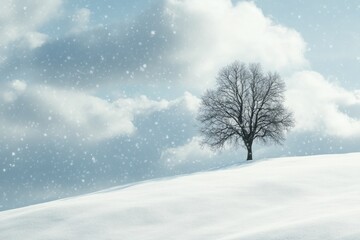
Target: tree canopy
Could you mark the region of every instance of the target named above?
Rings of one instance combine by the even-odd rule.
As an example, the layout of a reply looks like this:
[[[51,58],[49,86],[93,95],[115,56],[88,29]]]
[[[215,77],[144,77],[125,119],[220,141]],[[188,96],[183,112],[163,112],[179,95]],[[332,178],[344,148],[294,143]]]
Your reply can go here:
[[[207,90],[202,99],[198,117],[201,124],[200,128],[200,132],[203,137],[203,144],[207,144],[213,149],[220,149],[224,147],[226,143],[233,145],[239,145],[245,147],[248,152],[247,160],[252,160],[252,146],[255,140],[258,140],[265,143],[272,142],[279,144],[285,139],[285,132],[294,126],[294,120],[291,112],[284,107],[284,98],[285,84],[278,73],[274,72],[263,73],[260,64],[247,64],[235,62],[221,69],[217,77],[217,84],[215,89]]]

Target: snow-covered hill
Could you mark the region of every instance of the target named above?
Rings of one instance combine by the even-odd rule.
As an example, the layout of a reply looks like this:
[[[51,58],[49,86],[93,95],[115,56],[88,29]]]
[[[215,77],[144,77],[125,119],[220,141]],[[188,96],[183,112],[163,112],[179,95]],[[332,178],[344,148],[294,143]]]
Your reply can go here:
[[[285,158],[254,162],[227,169],[146,182],[130,186],[117,188],[83,196],[56,201],[14,210],[0,212],[0,239],[9,240],[54,240],[58,239],[91,240],[113,240],[176,239],[180,240],[195,239],[247,240],[322,239],[360,239],[360,153],[307,157]]]

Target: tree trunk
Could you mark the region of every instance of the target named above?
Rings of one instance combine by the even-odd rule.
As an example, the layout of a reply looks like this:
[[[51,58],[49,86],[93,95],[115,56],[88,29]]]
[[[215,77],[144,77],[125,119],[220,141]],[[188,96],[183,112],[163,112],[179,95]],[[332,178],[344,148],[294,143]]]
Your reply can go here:
[[[248,143],[246,144],[247,148],[247,161],[252,160],[253,160],[252,153],[252,143]]]

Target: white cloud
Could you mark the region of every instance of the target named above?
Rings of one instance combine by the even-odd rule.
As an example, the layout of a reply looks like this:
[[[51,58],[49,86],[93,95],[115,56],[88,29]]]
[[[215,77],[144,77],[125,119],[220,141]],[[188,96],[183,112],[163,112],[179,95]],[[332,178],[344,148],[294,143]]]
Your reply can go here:
[[[179,165],[193,164],[202,161],[206,159],[208,160],[216,156],[216,153],[212,151],[207,147],[200,144],[201,138],[196,136],[195,136],[186,143],[187,144],[166,149],[162,152],[161,157],[162,162],[169,168],[173,168]]]
[[[48,36],[45,34],[37,32],[28,32],[24,37],[26,40],[28,44],[31,49],[40,47],[41,46],[48,40]]]
[[[195,96],[188,92],[185,92],[184,96],[184,100],[188,110],[194,113],[197,113],[199,109],[201,103],[201,99]]]
[[[136,116],[148,114],[168,108],[168,102],[163,100],[161,101],[153,101],[144,96],[136,98],[125,98],[119,99],[113,102],[109,102],[103,99],[77,91],[71,91],[45,87],[39,87],[32,93],[33,97],[43,109],[50,109],[49,116],[54,121],[58,120],[58,125],[65,124],[65,129],[91,141],[97,141],[118,136],[132,135],[136,130],[133,121]],[[54,134],[60,134],[56,132]]]
[[[27,87],[27,85],[25,81],[19,80],[14,80],[7,85],[2,87],[3,89],[2,96],[4,101],[8,103],[15,101],[18,97],[24,93]]]
[[[3,125],[8,129],[13,129],[12,133],[21,131],[15,129],[25,129],[21,137],[56,137],[71,139],[77,138],[78,140],[90,142],[95,141],[100,141],[119,136],[130,136],[137,132],[134,123],[135,118],[140,117],[145,117],[156,112],[166,110],[170,108],[182,108],[184,112],[188,112],[192,114],[197,105],[197,98],[189,93],[185,93],[183,97],[171,101],[165,100],[151,100],[145,96],[141,96],[132,98],[120,98],[114,101],[108,101],[84,92],[39,85],[29,86],[23,81],[19,80],[15,80],[9,83],[2,94],[4,103],[0,105],[0,111],[2,114]],[[2,134],[7,134],[4,128]]]
[[[10,82],[1,84],[0,91],[0,110],[2,129],[0,130],[2,134],[15,139],[26,138],[41,138],[46,137],[71,139],[77,141],[95,142],[113,138],[119,136],[130,136],[137,132],[134,120],[140,116],[143,118],[150,114],[161,111],[171,109],[184,115],[193,116],[196,114],[200,101],[197,97],[186,91],[181,97],[170,100],[161,99],[157,100],[152,100],[145,96],[131,97],[122,97],[113,101],[109,101],[82,91],[55,87],[49,85],[43,86],[36,84],[29,84],[23,80],[16,79]]]
[[[169,103],[173,106],[181,106],[194,115],[197,114],[201,102],[200,98],[196,97],[196,96],[191,94],[191,93],[186,91],[183,96],[172,101]]]
[[[183,67],[187,73],[184,79],[189,86],[194,86],[203,89],[212,84],[219,68],[228,64],[235,60],[239,60],[247,62],[260,62],[268,69],[284,72],[301,68],[307,65],[307,61],[304,56],[306,45],[300,34],[294,30],[275,23],[269,18],[265,16],[261,10],[252,2],[239,2],[234,4],[229,0],[210,0],[205,2],[201,0],[167,0],[165,6],[165,13],[167,14],[169,22],[177,39],[175,50],[170,57]]]
[[[137,98],[122,98],[115,101],[114,104],[115,106],[123,111],[134,114],[140,114],[149,113],[162,110],[168,108],[169,104],[169,102],[165,100],[162,100],[156,101],[148,99],[146,96],[143,95]]]
[[[2,60],[6,60],[6,56],[4,56],[9,48],[9,44],[22,44],[29,48],[35,48],[41,46],[46,41],[47,37],[45,34],[39,32],[39,28],[57,15],[62,3],[62,0],[53,0],[49,1],[45,0],[1,0],[0,17],[0,53],[3,55]]]
[[[81,8],[80,10],[79,8],[73,16],[72,19],[73,25],[74,23],[72,30],[71,28],[71,32],[76,33],[77,33],[88,30],[89,26],[90,16],[91,16],[91,12],[89,9],[85,8]]]
[[[19,93],[23,93],[26,90],[27,86],[26,82],[25,81],[16,79],[17,80],[15,80],[11,83],[11,87],[16,91]]]
[[[343,88],[328,81],[319,73],[312,71],[302,71],[294,74],[291,78],[287,80],[288,87],[287,96],[289,106],[292,108],[295,114],[296,122],[296,129],[300,131],[322,131],[330,136],[349,137],[360,136],[360,119],[350,116],[349,113],[344,112],[343,109],[350,106],[360,107],[360,97],[357,91],[350,91]]]

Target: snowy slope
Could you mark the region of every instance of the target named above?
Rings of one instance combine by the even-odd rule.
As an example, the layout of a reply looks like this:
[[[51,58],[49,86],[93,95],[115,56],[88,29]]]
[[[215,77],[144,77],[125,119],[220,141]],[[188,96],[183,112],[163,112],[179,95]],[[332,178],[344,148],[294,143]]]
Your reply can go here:
[[[54,240],[58,239],[111,240],[177,239],[181,240],[190,239],[220,239],[224,240],[241,239],[253,240],[292,239],[360,239],[360,153],[349,154],[277,159],[255,162],[227,169],[147,182],[123,188],[113,189],[88,195],[8,211],[0,212],[0,240]]]

